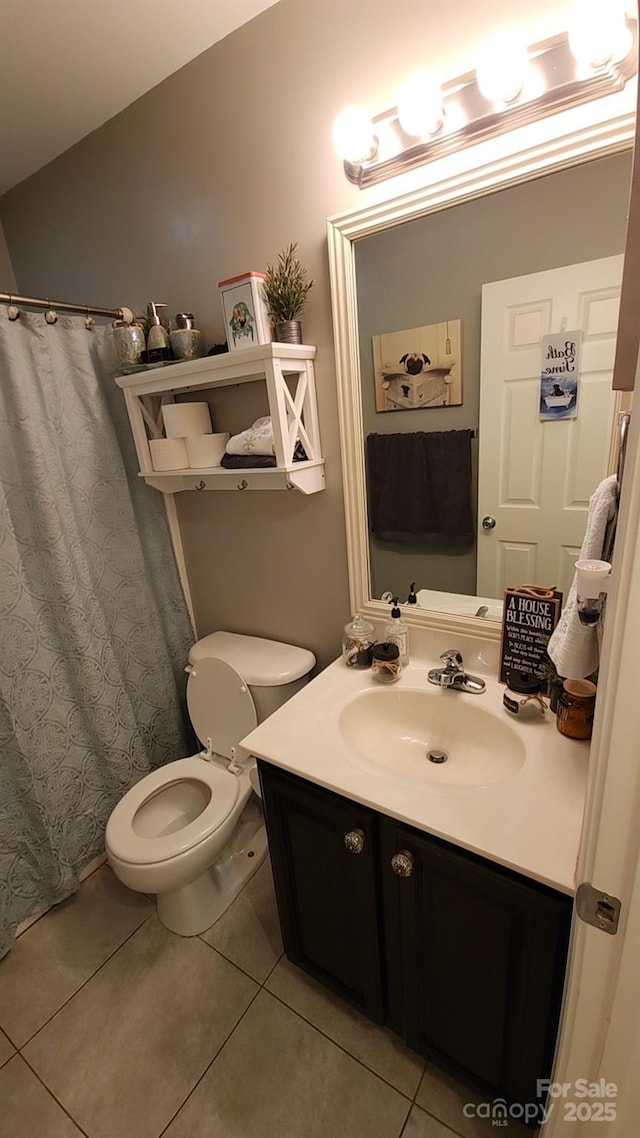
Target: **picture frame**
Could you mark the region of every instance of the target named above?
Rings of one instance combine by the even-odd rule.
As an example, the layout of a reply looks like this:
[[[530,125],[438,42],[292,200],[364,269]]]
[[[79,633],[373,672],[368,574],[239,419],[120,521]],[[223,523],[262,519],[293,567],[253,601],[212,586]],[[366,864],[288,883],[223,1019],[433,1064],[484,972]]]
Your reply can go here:
[[[456,319],[410,329],[378,334],[372,338],[376,412],[382,412],[462,405],[462,320]]]

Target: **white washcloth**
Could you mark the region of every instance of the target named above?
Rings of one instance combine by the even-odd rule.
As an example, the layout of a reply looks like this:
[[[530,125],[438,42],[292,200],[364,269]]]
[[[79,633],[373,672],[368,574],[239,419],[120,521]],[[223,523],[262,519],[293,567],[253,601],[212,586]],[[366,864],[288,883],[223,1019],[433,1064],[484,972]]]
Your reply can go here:
[[[599,663],[599,625],[585,625],[580,622],[577,606],[577,578],[575,575],[559,622],[550,639],[547,651],[559,674],[564,677],[583,678],[595,671]],[[601,560],[607,524],[614,517],[617,506],[617,477],[612,475],[601,482],[590,499],[585,534],[579,558]]]
[[[239,434],[231,437],[226,447],[226,452],[231,455],[244,455],[248,454],[265,455],[274,455],[274,440],[272,422],[270,417],[263,417],[258,419],[248,428]]]

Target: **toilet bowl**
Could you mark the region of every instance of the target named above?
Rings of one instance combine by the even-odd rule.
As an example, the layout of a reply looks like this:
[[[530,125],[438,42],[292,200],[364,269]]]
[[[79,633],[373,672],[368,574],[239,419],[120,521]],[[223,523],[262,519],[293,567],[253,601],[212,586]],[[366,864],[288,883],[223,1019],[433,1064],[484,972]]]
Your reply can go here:
[[[255,760],[238,761],[237,745],[250,730],[304,685],[316,658],[306,650],[261,639],[219,632],[200,640],[189,653],[187,702],[192,723],[205,749],[197,754],[171,762],[143,777],[116,806],[107,823],[105,843],[108,859],[116,876],[131,890],[156,894],[158,917],[172,931],[187,937],[206,930],[218,919],[263,861],[268,848],[260,803],[252,788],[257,786]]]

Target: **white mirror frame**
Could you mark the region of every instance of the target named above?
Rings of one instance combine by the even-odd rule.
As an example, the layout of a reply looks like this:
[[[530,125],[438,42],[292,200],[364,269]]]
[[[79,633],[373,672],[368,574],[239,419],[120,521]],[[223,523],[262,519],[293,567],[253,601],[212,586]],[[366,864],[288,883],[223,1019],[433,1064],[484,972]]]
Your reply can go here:
[[[388,615],[388,605],[370,598],[370,564],[356,280],[355,243],[361,238],[460,203],[576,165],[593,158],[603,157],[632,147],[635,124],[635,83],[631,82],[622,94],[590,105],[591,113],[587,120],[568,120],[576,111],[548,120],[545,140],[531,142],[530,128],[502,137],[502,153],[483,163],[484,143],[465,152],[465,169],[452,173],[448,158],[425,168],[429,183],[400,195],[328,218],[328,241],[344,495],[351,611],[364,613],[379,621]],[[495,642],[501,637],[501,622],[436,612],[416,607],[403,609],[403,617],[412,626],[448,631]],[[515,152],[514,142],[521,135],[525,144]]]

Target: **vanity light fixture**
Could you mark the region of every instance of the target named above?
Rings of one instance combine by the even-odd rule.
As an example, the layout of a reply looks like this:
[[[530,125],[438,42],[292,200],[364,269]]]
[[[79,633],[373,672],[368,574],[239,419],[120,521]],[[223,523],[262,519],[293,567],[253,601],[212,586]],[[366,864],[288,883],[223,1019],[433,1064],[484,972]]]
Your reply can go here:
[[[334,144],[350,181],[363,188],[418,167],[454,151],[583,103],[620,91],[636,71],[637,23],[625,17],[624,0],[578,0],[571,31],[527,48],[512,35],[502,33],[481,46],[476,71],[439,85],[435,77],[424,71],[410,77],[399,91],[397,107],[371,117],[364,107],[347,107],[338,115],[333,129]]]

